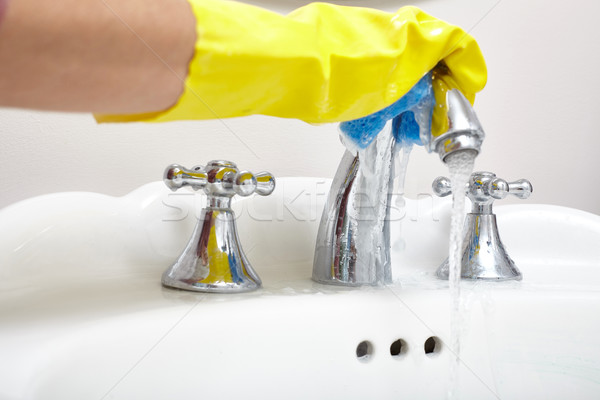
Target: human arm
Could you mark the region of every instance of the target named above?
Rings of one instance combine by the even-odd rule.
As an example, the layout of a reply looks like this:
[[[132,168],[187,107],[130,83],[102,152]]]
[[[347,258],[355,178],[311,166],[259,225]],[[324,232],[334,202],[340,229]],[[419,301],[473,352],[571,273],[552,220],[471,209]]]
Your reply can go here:
[[[394,14],[368,8],[340,6],[326,3],[312,3],[283,16],[270,11],[239,2],[214,0],[189,0],[197,22],[195,51],[182,95],[175,106],[162,112],[139,115],[96,115],[100,122],[118,122],[133,121],[162,122],[174,120],[227,118],[258,114],[297,119],[313,123],[346,121],[366,116],[392,104],[405,94],[426,74],[443,60],[451,79],[469,100],[473,101],[476,93],[484,87],[487,76],[485,63],[475,40],[463,30],[431,16],[415,7],[403,7]]]
[[[193,55],[195,36],[195,21],[188,2],[183,0],[13,0],[8,5],[4,19],[0,27],[0,106],[63,111],[129,114],[164,110],[174,105],[182,92],[189,62]]]
[[[0,31],[0,106],[95,112],[99,121],[167,121],[185,119],[209,119],[261,114],[319,123],[351,120],[377,111],[394,103],[441,60],[445,61],[462,91],[471,99],[485,85],[486,75],[485,65],[476,42],[461,29],[434,18],[414,7],[406,7],[393,14],[372,9],[313,3],[284,16],[257,7],[231,1],[203,0],[140,0],[13,0]]]

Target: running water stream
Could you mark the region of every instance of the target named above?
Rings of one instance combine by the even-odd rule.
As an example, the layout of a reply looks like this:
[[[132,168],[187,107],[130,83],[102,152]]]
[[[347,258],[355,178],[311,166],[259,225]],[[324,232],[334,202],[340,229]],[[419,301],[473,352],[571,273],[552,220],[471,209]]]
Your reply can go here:
[[[358,184],[370,199],[368,212],[361,210],[360,218],[363,229],[357,230],[356,247],[362,246],[363,250],[355,253],[368,258],[369,263],[390,266],[389,205],[392,199],[393,179],[397,179],[400,192],[404,192],[404,181],[410,152],[416,131],[421,139],[430,137],[433,100],[430,76],[426,76],[410,91],[422,96],[416,103],[408,106],[408,100],[403,103],[403,98],[395,105],[402,105],[407,108],[403,110],[393,108],[397,112],[410,112],[414,119],[400,119],[400,125],[390,126],[391,119],[377,131],[373,129],[382,118],[388,118],[387,109],[367,118],[341,124],[342,140],[352,154],[358,154],[359,163],[357,178]],[[452,354],[449,375],[448,399],[458,399],[460,354],[460,332],[463,325],[461,307],[460,284],[463,232],[465,217],[465,200],[468,180],[473,169],[476,152],[471,149],[450,154],[445,159],[450,174],[453,203],[449,249],[449,282],[451,302],[450,331],[450,340],[449,347]],[[376,140],[366,147],[362,145],[374,136],[378,136]],[[401,250],[403,246],[401,241],[393,244],[394,248]],[[379,249],[376,255],[372,254],[372,249]],[[398,205],[402,205],[403,199],[398,199]],[[390,171],[396,163],[396,171]],[[403,156],[396,157],[401,151]],[[386,282],[384,278],[377,282]]]
[[[453,202],[451,220],[451,226],[449,248],[449,282],[451,301],[450,332],[450,347],[452,354],[450,363],[448,399],[455,399],[459,398],[460,335],[464,317],[461,308],[461,295],[460,291],[461,265],[463,242],[463,228],[466,215],[465,206],[466,193],[468,180],[472,172],[476,153],[472,151],[460,151],[447,156],[446,161],[449,171],[452,188],[452,198]]]

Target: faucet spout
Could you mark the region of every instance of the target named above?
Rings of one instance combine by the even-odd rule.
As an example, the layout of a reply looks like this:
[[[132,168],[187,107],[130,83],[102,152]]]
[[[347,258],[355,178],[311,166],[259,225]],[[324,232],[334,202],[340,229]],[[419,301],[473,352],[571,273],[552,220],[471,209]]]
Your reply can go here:
[[[479,153],[485,136],[484,131],[470,103],[460,91],[456,89],[452,89],[447,92],[446,102],[447,106],[448,131],[439,136],[430,138],[430,151],[435,151],[443,162],[447,162],[447,157],[451,154],[466,150],[473,151],[477,154]]]
[[[381,133],[367,149],[355,155],[346,151],[335,175],[321,220],[316,243],[312,279],[318,283],[348,286],[375,285],[392,283],[389,238],[389,202],[393,179],[395,138],[390,129]]]
[[[325,209],[322,216],[316,243],[312,279],[320,283],[349,286],[372,285],[384,285],[392,282],[390,243],[390,205],[394,175],[393,170],[396,147],[396,135],[390,130],[383,129],[375,140],[356,155],[348,151],[344,155],[333,181]],[[447,92],[446,96],[448,131],[436,138],[430,132],[428,137],[421,136],[422,142],[427,143],[429,150],[437,152],[443,162],[448,162],[448,157],[455,153],[467,151],[479,153],[485,134],[470,103],[458,89],[452,89]]]

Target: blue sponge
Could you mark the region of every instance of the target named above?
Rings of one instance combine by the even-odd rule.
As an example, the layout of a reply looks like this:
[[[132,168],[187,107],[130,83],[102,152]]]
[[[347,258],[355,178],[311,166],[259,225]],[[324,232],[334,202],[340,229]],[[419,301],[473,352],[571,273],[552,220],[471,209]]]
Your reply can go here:
[[[362,118],[340,123],[340,129],[345,134],[345,139],[349,139],[358,147],[362,149],[366,148],[376,137],[381,131],[389,120],[394,119],[393,124],[393,132],[398,142],[407,142],[421,144],[420,137],[420,129],[415,117],[413,110],[421,101],[429,101],[433,104],[432,76],[429,72],[418,82],[411,89],[411,90],[393,104],[377,112]],[[432,107],[427,116],[430,123]]]

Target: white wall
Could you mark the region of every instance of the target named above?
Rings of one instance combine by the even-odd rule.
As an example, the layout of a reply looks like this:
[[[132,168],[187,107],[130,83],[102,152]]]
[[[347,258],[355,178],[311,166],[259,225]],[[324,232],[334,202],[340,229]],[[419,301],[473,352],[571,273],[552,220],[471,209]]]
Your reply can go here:
[[[600,4],[590,0],[574,0],[567,3],[536,0],[414,0],[413,4],[440,18],[461,26],[472,33],[479,42],[488,64],[489,78],[487,87],[478,98],[475,108],[488,136],[476,164],[476,169],[493,171],[505,179],[529,178],[535,187],[530,202],[564,205],[600,214],[599,188],[596,168],[600,166],[595,153],[600,146],[596,95],[600,88],[600,37],[597,20]],[[220,158],[229,159],[252,171],[269,170],[277,176],[332,176],[343,151],[334,125],[314,127],[300,122],[258,117],[221,121],[171,123],[158,125],[97,125],[91,116],[0,109],[0,207],[36,195],[59,191],[92,191],[120,196],[147,182],[160,180],[165,166],[174,162],[189,166]],[[407,179],[407,191],[411,196],[430,191],[430,183],[437,175],[447,173],[436,157],[418,149],[413,152]],[[365,5],[391,10],[410,3],[402,1],[363,1],[338,2],[349,5]],[[291,0],[263,0],[263,4],[281,12],[300,6],[304,2]]]

